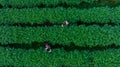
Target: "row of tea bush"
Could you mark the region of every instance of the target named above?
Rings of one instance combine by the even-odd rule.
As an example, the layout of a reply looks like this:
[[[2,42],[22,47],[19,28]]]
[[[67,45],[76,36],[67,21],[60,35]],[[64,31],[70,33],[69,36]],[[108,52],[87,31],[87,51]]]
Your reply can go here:
[[[90,47],[99,46],[106,46],[114,44],[117,46],[120,45],[120,26],[114,26],[106,25],[102,27],[96,25],[88,26],[87,27],[83,25],[79,25],[81,26],[73,26],[65,27],[67,26],[63,27],[59,26],[47,27],[23,27],[11,26],[13,27],[9,26],[0,26],[0,43],[4,45],[17,43],[18,44],[30,44],[34,42],[39,42],[39,43],[48,41],[48,42],[52,43],[52,45],[56,44],[67,45],[68,45],[69,47],[70,43],[74,43],[76,46],[80,46],[84,47],[86,46]]]
[[[71,8],[66,8],[68,9],[60,7],[56,8],[45,8],[37,9],[39,8],[23,9],[0,9],[0,24],[10,24],[19,23],[17,24],[22,23],[26,24],[28,23],[33,24],[37,23],[38,24],[42,24],[46,22],[50,22],[54,24],[60,24],[64,22],[66,20],[67,20],[72,24],[78,24],[75,22],[82,23],[101,23],[105,24],[110,23],[119,24],[120,22],[120,6],[118,7],[113,8],[105,7],[99,7],[87,9],[83,9]],[[78,22],[78,21],[82,21],[83,22]]]
[[[5,47],[7,48],[0,47],[0,54],[1,52],[0,56],[1,60],[0,58],[0,65],[2,66],[6,66],[4,67],[8,66],[11,67],[9,66],[16,67],[24,67],[22,66],[27,67],[101,67],[99,66],[106,67],[118,67],[120,62],[120,49],[111,49],[100,51],[95,51],[90,53],[89,51],[78,51],[78,50],[67,52],[63,49],[53,49],[51,53],[46,53],[43,48],[40,48],[36,50],[32,49],[27,50],[23,49],[17,49],[11,48]]]

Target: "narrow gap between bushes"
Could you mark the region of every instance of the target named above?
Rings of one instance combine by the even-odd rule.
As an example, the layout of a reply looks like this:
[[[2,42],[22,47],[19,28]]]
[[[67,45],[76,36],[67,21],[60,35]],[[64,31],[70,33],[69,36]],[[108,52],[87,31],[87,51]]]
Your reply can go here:
[[[40,4],[35,6],[21,6],[23,7],[19,6],[15,6],[17,7],[11,5],[5,6],[6,9],[7,8],[13,8],[17,9],[30,8],[36,8],[34,7],[39,8],[54,8],[58,7],[71,8],[69,7],[81,8],[81,9],[84,8],[90,8],[95,6],[95,5],[85,2],[82,2],[78,5],[69,5],[65,3],[60,3],[56,5],[48,5],[48,6],[44,4]],[[1,5],[3,9],[4,7],[4,6],[3,6]],[[96,7],[97,7],[98,6],[96,6]]]
[[[100,46],[100,45],[92,47],[86,46],[77,46],[72,42],[71,41],[70,45],[66,45],[56,44],[52,45],[50,42],[49,44],[51,47],[51,49],[62,49],[63,48],[66,52],[67,50],[67,52],[76,50],[81,51],[87,51],[91,52],[98,51],[103,51],[109,49],[119,49],[120,47],[120,46],[116,46],[115,44],[112,44],[108,46]],[[27,50],[32,49],[36,50],[42,47],[43,48],[45,48],[45,43],[44,42],[38,43],[40,42],[34,42],[31,44],[20,44],[16,43],[12,44],[6,44],[2,45],[0,44],[1,47],[7,47],[11,48],[18,49],[18,48]]]
[[[85,2],[81,2],[81,3],[77,5],[71,4],[73,5],[70,5],[66,3],[60,3],[56,5],[48,5],[48,6],[44,4],[40,4],[35,6],[18,6],[8,5],[4,6],[0,4],[0,8],[13,8],[17,9],[30,8],[36,8],[34,7],[41,8],[54,8],[59,7],[70,8],[71,7],[72,8],[73,7],[81,9],[86,8],[99,7],[103,6],[102,7],[106,6],[113,7],[119,6],[120,3],[117,3],[113,4],[115,3],[107,4],[107,5],[104,3],[95,2],[91,3]]]
[[[59,24],[55,24],[48,22],[46,22],[42,24],[34,23],[35,24],[26,23],[22,23],[21,21],[21,23],[7,24],[3,24],[5,23],[0,24],[0,26],[12,26],[25,27],[43,27],[48,26],[46,27],[57,26],[61,26],[62,24],[63,23]],[[97,25],[101,27],[103,27],[105,25],[109,25],[113,26],[120,25],[120,23],[116,23],[118,24],[110,22],[108,23],[98,23],[94,22],[88,23],[80,21],[77,22],[73,23],[69,23],[68,27],[69,26],[73,26],[74,24],[74,26],[85,25],[86,26]]]

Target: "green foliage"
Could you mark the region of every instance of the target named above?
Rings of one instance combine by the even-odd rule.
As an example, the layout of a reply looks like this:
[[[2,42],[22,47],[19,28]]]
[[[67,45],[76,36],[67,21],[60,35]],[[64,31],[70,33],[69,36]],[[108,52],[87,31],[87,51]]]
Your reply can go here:
[[[90,47],[97,46],[98,46],[98,45],[102,47],[103,46],[107,46],[112,44],[119,45],[120,45],[120,26],[110,26],[106,25],[102,27],[100,27],[96,25],[85,27],[87,26],[82,25],[80,26],[75,26],[63,27],[59,26],[49,27],[25,27],[27,28],[19,27],[15,27],[1,26],[0,29],[1,33],[0,31],[0,40],[1,38],[0,43],[3,44],[14,43],[23,44],[23,43],[27,44],[31,44],[33,42],[43,42],[48,41],[54,45],[55,44],[70,45],[70,44],[72,41],[75,45],[80,46],[86,46],[86,45]]]
[[[37,1],[31,0],[0,0],[0,4],[4,7],[13,6],[11,7],[17,8],[28,7],[26,8],[32,7],[36,7],[44,5],[46,7],[50,6],[48,7],[54,6],[52,7],[59,6],[73,6],[82,8],[86,7],[84,8],[92,7],[97,6],[95,7],[100,6],[108,6],[112,7],[117,6],[120,4],[120,0],[35,0]]]
[[[119,67],[120,66],[119,62],[120,64],[120,49],[106,49],[108,50],[100,51],[96,51],[91,54],[92,56],[92,60],[93,60],[92,64],[94,64],[94,67]]]
[[[96,67],[101,67],[99,66],[106,67],[118,67],[120,62],[120,49],[111,49],[100,51],[95,51],[90,53],[89,51],[76,51],[78,50],[67,52],[63,49],[53,49],[51,53],[49,53],[45,52],[43,48],[40,48],[36,50],[32,49],[27,50],[23,49],[17,49],[11,48],[5,47],[7,48],[1,47],[0,48],[0,54],[1,52],[0,56],[1,60],[0,58],[0,65],[3,66],[7,66],[22,67],[22,66],[27,67],[91,67],[89,66]]]
[[[1,23],[0,24],[4,23],[5,24],[23,23],[27,24],[28,23],[32,24],[36,23],[38,24],[42,24],[47,21],[48,21],[54,24],[61,24],[66,20],[67,20],[71,23],[77,24],[75,23],[78,21],[82,21],[84,23],[103,23],[105,24],[110,22],[116,24],[120,23],[120,15],[119,13],[120,9],[119,9],[120,7],[113,8],[105,7],[99,7],[87,9],[83,9],[71,8],[67,8],[67,9],[60,7],[56,8],[45,8],[41,9],[43,8],[39,9],[38,8],[24,9],[1,9],[0,12],[0,19]]]
[[[8,47],[6,48],[0,47],[0,54],[1,52],[0,56],[1,60],[0,58],[0,65],[3,66],[10,66],[14,65],[14,67],[20,67],[24,66],[25,67],[60,67],[64,66],[71,67],[88,67],[89,63],[88,62],[88,56],[90,55],[86,54],[89,52],[83,51],[80,52],[76,51],[66,52],[65,50],[61,49],[53,49],[51,53],[49,53],[45,52],[43,48],[40,48],[36,50],[31,49],[27,50],[21,49],[8,48]]]
[[[109,0],[103,1],[105,0],[96,0],[96,2],[95,1],[95,0],[39,0],[33,1],[35,0],[0,0],[0,5],[4,6],[5,7],[11,6],[14,8],[10,8],[0,9],[0,24],[6,24],[4,25],[11,24],[19,23],[28,24],[26,23],[35,24],[43,24],[48,21],[54,24],[61,24],[66,20],[70,22],[70,24],[76,24],[77,21],[81,21],[84,23],[101,23],[106,24],[110,23],[119,24],[120,22],[120,6],[112,8],[106,7],[96,7],[87,9],[67,8],[58,7],[56,8],[28,8],[30,7],[34,7],[39,6],[43,4],[45,7],[50,6],[55,6],[61,4],[67,5],[70,6],[80,6],[80,4],[84,4],[84,3],[97,5],[106,5],[104,4],[108,3],[109,6]],[[25,44],[26,48],[28,46],[32,46],[34,45],[30,45],[35,42],[39,42],[40,44],[38,45],[43,45],[42,43],[47,41],[51,43],[53,45],[58,44],[64,46],[66,45],[70,47],[71,43],[75,44],[75,46],[86,47],[87,45],[89,49],[90,48],[96,46],[104,47],[109,46],[114,43],[116,47],[120,45],[120,26],[114,26],[106,25],[102,27],[96,25],[88,26],[81,25],[79,26],[68,26],[60,27],[62,26],[44,27],[27,27],[7,26],[0,26],[0,45],[14,44],[20,44],[17,46],[21,46],[21,44]],[[120,53],[120,49],[111,49],[100,51],[95,51],[90,53],[89,51],[76,51],[78,50],[66,52],[64,49],[52,49],[52,52],[50,53],[45,52],[43,48],[35,49],[37,50],[31,49],[27,50],[23,49],[19,49],[4,47],[0,47],[0,65],[4,66],[8,66],[23,67],[21,66],[28,67],[115,67],[120,66]],[[119,4],[119,0],[110,0],[110,4],[114,3],[115,4]],[[12,9],[18,7],[20,8],[25,7],[27,8],[19,9]],[[101,2],[100,4],[96,3],[98,2]],[[71,46],[71,48],[73,48],[74,49],[75,48]]]

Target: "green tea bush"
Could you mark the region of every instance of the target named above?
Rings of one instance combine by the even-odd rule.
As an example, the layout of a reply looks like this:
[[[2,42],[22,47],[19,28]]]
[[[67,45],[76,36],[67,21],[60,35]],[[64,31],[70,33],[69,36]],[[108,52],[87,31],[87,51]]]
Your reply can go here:
[[[106,49],[108,50],[100,51],[96,51],[91,54],[92,56],[92,60],[93,60],[92,64],[94,64],[94,67],[119,67],[120,63],[119,65],[120,61],[120,56],[119,58],[120,54],[119,51],[120,53],[120,49]]]
[[[25,8],[23,7],[28,8],[39,7],[40,6],[49,7],[54,6],[52,7],[61,6],[68,6],[73,7],[71,6],[78,7],[83,8],[81,7],[85,8],[83,7],[87,8],[90,7],[94,7],[95,6],[96,7],[101,6],[105,6],[114,7],[119,5],[120,4],[120,0],[35,0],[37,1],[31,0],[0,0],[0,5],[4,6],[2,7],[7,7],[12,6],[14,8]]]
[[[109,49],[101,51],[96,51],[92,52],[86,51],[76,51],[78,50],[67,52],[63,49],[52,49],[52,52],[50,53],[45,52],[43,48],[40,48],[36,50],[32,49],[27,50],[23,49],[17,49],[6,47],[7,48],[1,47],[0,48],[0,54],[1,52],[0,56],[1,60],[0,58],[0,65],[2,66],[6,66],[4,67],[8,66],[21,67],[25,66],[23,67],[40,67],[38,66],[43,67],[65,67],[63,66],[68,67],[90,67],[90,66],[94,67],[98,67],[100,66],[105,67],[109,66],[107,67],[118,67],[120,62],[120,57],[119,59],[120,53],[119,54],[120,50],[120,49]]]
[[[9,47],[3,48],[5,47],[0,47],[0,54],[1,52],[0,56],[1,60],[0,58],[0,65],[2,66],[6,66],[4,67],[8,66],[21,67],[25,66],[23,67],[60,67],[64,66],[71,67],[88,67],[89,63],[88,58],[89,55],[87,53],[89,52],[85,51],[82,51],[80,52],[76,50],[77,51],[73,51],[67,52],[65,50],[61,49],[53,49],[51,53],[45,52],[43,48],[40,48],[36,50],[30,49],[29,50],[21,49],[7,48]]]
[[[75,44],[77,46],[85,46],[83,47],[87,46],[91,47],[98,46],[98,45],[102,47],[102,46],[106,46],[114,44],[117,46],[118,45],[120,45],[120,26],[112,26],[106,25],[102,27],[100,27],[96,25],[85,27],[87,26],[82,25],[80,26],[75,26],[63,27],[59,26],[47,27],[27,27],[25,28],[21,27],[17,27],[1,26],[0,29],[0,43],[4,45],[7,44],[17,43],[20,44],[31,44],[33,42],[44,42],[48,41],[53,44],[52,45],[56,44],[67,45],[69,46],[71,42]]]
[[[119,13],[120,9],[119,9],[120,7],[113,8],[105,7],[99,7],[87,9],[83,9],[71,8],[66,8],[58,7],[56,8],[45,8],[41,9],[43,8],[39,9],[38,8],[24,9],[0,9],[0,19],[1,23],[0,24],[10,24],[19,23],[17,24],[22,23],[26,24],[28,23],[32,24],[36,23],[38,24],[42,24],[48,21],[49,22],[53,23],[54,24],[61,24],[66,20],[67,20],[72,24],[76,24],[77,21],[83,21],[81,22],[83,23],[101,23],[106,24],[108,23],[119,24],[120,22],[119,23],[120,19],[119,21],[120,16]],[[80,23],[82,23],[80,22],[78,22]]]

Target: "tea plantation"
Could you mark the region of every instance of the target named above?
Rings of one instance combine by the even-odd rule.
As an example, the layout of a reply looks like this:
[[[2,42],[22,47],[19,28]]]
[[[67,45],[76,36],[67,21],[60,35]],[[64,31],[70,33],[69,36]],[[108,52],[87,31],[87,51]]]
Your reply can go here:
[[[0,67],[120,67],[120,4],[120,0],[0,0]],[[50,50],[52,51],[48,51],[48,49]]]

